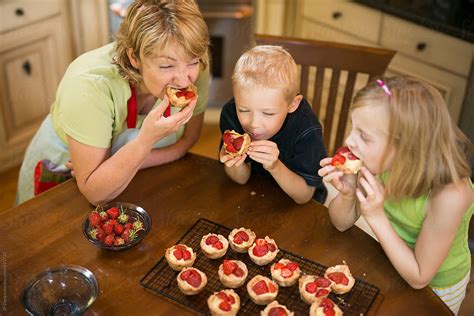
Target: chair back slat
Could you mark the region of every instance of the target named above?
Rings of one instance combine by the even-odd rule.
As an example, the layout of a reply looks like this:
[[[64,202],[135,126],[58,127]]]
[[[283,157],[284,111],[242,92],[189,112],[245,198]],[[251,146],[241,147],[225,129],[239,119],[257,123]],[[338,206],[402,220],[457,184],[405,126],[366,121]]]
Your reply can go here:
[[[364,76],[372,80],[378,76],[383,75],[396,52],[392,50],[337,43],[287,37],[256,34],[256,42],[260,45],[275,45],[284,47],[293,57],[296,63],[301,66],[300,83],[300,92],[307,98],[312,100],[313,110],[323,124],[323,141],[330,155],[343,144],[346,131],[351,100],[357,87],[359,88],[361,81]],[[317,67],[315,77],[310,77],[313,67]],[[311,99],[310,92],[309,85],[313,85]],[[332,69],[332,76],[327,75]],[[347,72],[347,78],[344,83],[342,79],[346,77]],[[329,89],[326,88],[329,81]]]

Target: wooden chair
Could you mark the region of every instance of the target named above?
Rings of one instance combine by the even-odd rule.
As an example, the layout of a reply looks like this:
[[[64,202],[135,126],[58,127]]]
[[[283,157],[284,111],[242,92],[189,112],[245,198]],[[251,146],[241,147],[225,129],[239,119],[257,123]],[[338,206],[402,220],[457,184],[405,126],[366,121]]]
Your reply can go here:
[[[375,77],[383,75],[396,52],[392,50],[359,46],[337,43],[303,39],[256,34],[255,38],[258,45],[279,45],[289,51],[300,67],[300,93],[311,102],[313,110],[320,119],[323,125],[323,137],[329,156],[342,145],[345,138],[350,105],[357,86],[357,90]],[[312,100],[308,93],[312,89]],[[323,95],[327,97],[327,101],[322,100]],[[316,67],[315,72],[309,69]],[[325,71],[329,68],[333,71]],[[329,89],[325,88],[329,83]]]

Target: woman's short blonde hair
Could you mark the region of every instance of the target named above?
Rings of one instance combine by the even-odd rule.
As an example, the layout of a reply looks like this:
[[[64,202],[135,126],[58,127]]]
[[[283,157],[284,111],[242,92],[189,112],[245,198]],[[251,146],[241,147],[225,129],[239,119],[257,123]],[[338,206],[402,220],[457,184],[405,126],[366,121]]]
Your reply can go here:
[[[264,45],[254,47],[243,54],[239,59],[236,64],[232,78],[234,94],[240,89],[247,89],[251,87],[278,88],[282,89],[286,101],[290,104],[298,92],[297,71],[297,66],[292,56],[280,46]]]
[[[142,79],[137,69],[133,67],[127,55],[127,50],[131,48],[135,56],[140,60],[153,55],[156,50],[160,51],[167,48],[171,44],[176,44],[182,47],[185,53],[192,58],[199,58],[203,68],[207,67],[209,62],[209,35],[207,26],[194,0],[136,0],[129,7],[117,35],[117,51],[113,61],[118,65],[120,74],[126,79],[136,84],[140,83]]]
[[[390,112],[389,133],[389,145],[394,145],[396,149],[394,160],[386,186],[386,193],[388,198],[398,199],[412,197],[417,197],[426,194],[432,190],[470,176],[469,156],[472,151],[472,145],[467,138],[453,122],[449,114],[446,103],[439,91],[427,83],[419,79],[405,76],[382,79],[392,95],[387,94],[377,82],[370,83],[355,95],[352,109],[368,105],[385,106]]]

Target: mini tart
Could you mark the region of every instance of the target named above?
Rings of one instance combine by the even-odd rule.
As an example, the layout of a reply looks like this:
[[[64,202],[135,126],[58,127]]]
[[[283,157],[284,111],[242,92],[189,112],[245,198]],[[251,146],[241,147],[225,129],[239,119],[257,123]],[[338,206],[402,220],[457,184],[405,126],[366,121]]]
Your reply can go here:
[[[222,264],[219,266],[218,273],[219,278],[223,285],[229,288],[237,288],[243,285],[248,275],[248,270],[246,265],[242,261],[234,260],[224,260]]]
[[[323,277],[312,275],[303,275],[299,280],[299,288],[300,296],[303,301],[308,304],[312,304],[328,296],[331,291],[331,287],[332,283],[330,280]]]
[[[331,267],[328,268],[325,273],[324,276],[332,282],[331,288],[334,293],[338,294],[343,294],[349,292],[355,284],[355,280],[350,271],[345,261],[344,264]]]
[[[208,298],[207,303],[212,316],[235,316],[240,308],[240,298],[237,293],[236,293],[231,289],[228,289],[217,292],[215,292]]]
[[[165,250],[165,257],[169,265],[173,270],[177,271],[181,271],[183,268],[192,266],[196,258],[196,254],[191,247],[189,247],[183,244],[177,244]]]
[[[298,265],[290,260],[286,259],[282,259],[277,263],[273,264],[271,267],[271,273],[273,280],[277,282],[279,286],[283,287],[287,287],[291,286],[296,283],[300,276],[301,271]]]
[[[343,171],[344,174],[357,174],[362,166],[362,161],[357,157],[353,154],[347,146],[342,146],[344,147],[339,148],[333,157],[331,163],[334,166],[339,170]]]
[[[201,248],[203,252],[207,257],[211,259],[215,259],[223,257],[226,253],[228,248],[228,241],[224,236],[210,233],[202,237],[200,244]]]
[[[243,253],[247,252],[250,247],[253,243],[255,241],[256,235],[252,230],[243,227],[232,230],[228,238],[231,249],[239,253]]]
[[[233,130],[226,130],[223,134],[223,144],[225,152],[229,155],[233,157],[240,156],[248,152],[251,140],[250,135],[246,133],[242,134],[237,133]]]
[[[170,101],[171,105],[182,108],[183,107],[187,106],[191,101],[193,99],[198,96],[197,95],[197,87],[192,84],[186,88],[181,89],[177,89],[170,86],[169,85],[166,89],[166,93]]]
[[[323,298],[322,300],[315,302],[311,305],[309,315],[312,316],[325,316],[329,315],[338,316],[344,315],[341,309],[332,300],[328,298]]]
[[[268,304],[274,300],[278,294],[278,284],[268,278],[261,275],[257,275],[247,283],[247,290],[250,297],[253,302],[259,305],[264,305]]]
[[[287,309],[287,307],[278,303],[278,301],[273,301],[272,303],[268,304],[264,310],[259,314],[262,316],[279,315],[284,316],[294,316],[294,313]]]
[[[207,276],[201,271],[195,268],[191,267],[189,268],[185,268],[178,274],[177,279],[178,286],[181,292],[186,295],[193,295],[197,294],[206,286],[207,282]]]
[[[274,240],[266,236],[264,240],[260,238],[255,240],[254,244],[248,249],[248,253],[252,261],[258,265],[262,266],[267,264],[274,260],[279,250]]]

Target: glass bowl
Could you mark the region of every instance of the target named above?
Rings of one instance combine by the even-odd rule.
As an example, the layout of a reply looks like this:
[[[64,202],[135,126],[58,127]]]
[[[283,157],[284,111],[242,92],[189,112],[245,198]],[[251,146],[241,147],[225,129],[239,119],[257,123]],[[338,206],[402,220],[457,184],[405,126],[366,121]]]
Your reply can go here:
[[[151,216],[141,207],[133,204],[121,202],[112,202],[107,204],[101,205],[96,208],[96,211],[101,212],[105,212],[112,208],[118,208],[121,215],[123,213],[129,217],[128,222],[134,224],[138,219],[141,223],[140,228],[132,228],[135,232],[135,236],[122,244],[121,245],[117,244],[107,245],[104,241],[106,233],[99,237],[94,238],[92,231],[95,228],[90,225],[89,218],[90,212],[87,216],[83,223],[83,233],[89,242],[102,249],[117,251],[125,250],[131,248],[140,242],[150,230],[152,225]],[[115,233],[112,234],[118,237],[122,236]],[[102,222],[102,224],[111,219],[109,217],[107,220]]]
[[[79,266],[68,265],[54,268],[49,268],[35,277],[23,290],[21,299],[26,312],[30,315],[80,315],[86,311],[94,302],[98,295],[98,284],[96,278],[90,270]]]

